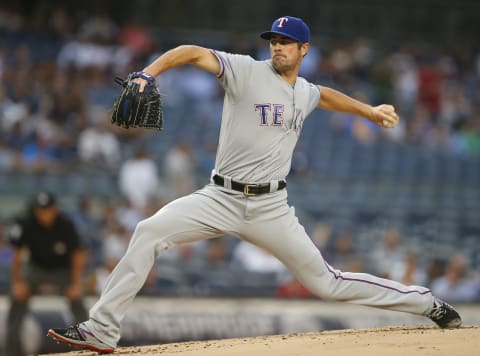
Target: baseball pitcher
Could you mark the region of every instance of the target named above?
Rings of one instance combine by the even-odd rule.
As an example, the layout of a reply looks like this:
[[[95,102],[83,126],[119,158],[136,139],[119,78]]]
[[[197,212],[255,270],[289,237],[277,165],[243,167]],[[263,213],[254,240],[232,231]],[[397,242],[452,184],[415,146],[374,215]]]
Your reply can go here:
[[[169,69],[189,64],[216,75],[225,92],[221,127],[215,166],[209,183],[202,189],[169,203],[152,216],[140,222],[134,231],[128,250],[111,274],[99,299],[90,311],[88,321],[63,329],[50,329],[48,333],[54,339],[76,346],[101,352],[113,352],[120,337],[120,326],[129,306],[144,283],[157,255],[163,250],[179,244],[213,238],[225,235],[232,235],[266,249],[283,262],[301,283],[321,299],[346,302],[427,316],[442,328],[460,327],[461,318],[450,305],[434,297],[429,289],[419,286],[411,286],[361,273],[342,272],[329,265],[313,243],[296,217],[294,208],[287,204],[287,175],[290,169],[292,155],[305,119],[315,108],[350,113],[361,116],[384,128],[394,128],[399,119],[393,106],[385,104],[373,107],[327,87],[313,84],[298,76],[300,66],[309,49],[310,31],[305,22],[295,17],[285,16],[274,21],[270,30],[259,35],[269,43],[271,59],[258,62],[249,56],[227,53],[192,45],[183,45],[166,52],[141,71],[129,78],[140,95],[156,78]],[[126,120],[135,115],[128,105],[132,100],[119,105]],[[116,116],[115,121],[124,121],[123,115]]]

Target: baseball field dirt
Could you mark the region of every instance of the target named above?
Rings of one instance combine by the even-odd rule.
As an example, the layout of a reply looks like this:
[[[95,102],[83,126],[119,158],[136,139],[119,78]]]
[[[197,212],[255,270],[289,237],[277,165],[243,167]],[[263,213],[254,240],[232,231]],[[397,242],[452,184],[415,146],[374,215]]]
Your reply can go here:
[[[466,356],[479,355],[480,345],[480,327],[463,327],[458,329],[446,330],[430,327],[388,327],[382,328],[329,331],[311,333],[268,336],[249,338],[216,340],[176,343],[136,347],[119,347],[113,355],[151,355],[174,356],[268,356],[272,355],[279,356],[348,356],[352,355],[359,356]],[[67,353],[55,354],[55,356],[93,356],[98,354],[90,351],[74,351]]]

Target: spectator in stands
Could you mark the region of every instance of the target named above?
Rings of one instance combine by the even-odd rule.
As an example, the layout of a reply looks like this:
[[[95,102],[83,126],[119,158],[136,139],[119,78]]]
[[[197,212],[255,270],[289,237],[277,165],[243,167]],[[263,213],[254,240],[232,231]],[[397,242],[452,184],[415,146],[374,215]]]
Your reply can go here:
[[[152,158],[150,153],[144,148],[139,148],[134,152],[133,156],[121,164],[119,175],[119,187],[121,192],[132,205],[136,208],[142,210],[146,207],[149,200],[160,196],[162,188],[160,181],[156,162]]]
[[[103,237],[101,254],[102,258],[102,264],[96,268],[94,277],[95,279],[90,287],[92,288],[92,292],[99,294],[102,290],[110,273],[124,254],[127,248],[129,242],[130,232],[114,218],[107,222],[107,223],[102,234]]]
[[[216,294],[231,290],[238,284],[235,280],[230,263],[230,254],[226,238],[215,238],[206,241],[205,245],[204,254],[200,260],[192,262],[198,262],[198,268],[196,272],[189,270],[188,275],[193,282],[193,287],[200,286],[206,289],[207,293],[211,293]]]
[[[425,269],[426,271],[426,283],[425,285],[431,288],[432,283],[436,280],[441,277],[445,275],[446,266],[448,262],[443,259],[438,258],[434,258],[430,260],[429,260]]]
[[[214,169],[215,161],[215,156],[217,148],[217,139],[208,138],[204,144],[196,151],[197,155],[198,167],[199,173],[204,175],[208,177],[211,173],[212,169]]]
[[[205,241],[200,241],[196,243],[184,244],[173,247],[165,251],[156,258],[156,262],[161,266],[170,265],[168,266],[173,266],[177,269],[184,269],[189,270],[198,269],[200,265],[201,267],[202,261],[200,260],[204,259],[205,250],[207,242]],[[158,268],[161,270],[162,267]]]
[[[434,294],[440,298],[452,303],[466,303],[480,301],[480,280],[478,275],[475,275],[469,270],[467,258],[464,254],[459,253],[453,256],[447,265],[445,275],[434,280],[431,285],[431,289]]]
[[[25,97],[14,100],[12,94],[9,95],[6,85],[2,83],[0,86],[0,109],[1,119],[0,126],[3,132],[9,132],[13,130],[15,125],[24,121],[25,121],[29,113],[27,102]]]
[[[303,146],[300,144],[296,146],[293,154],[290,174],[294,177],[300,179],[304,180],[308,180],[312,178],[313,174],[310,161],[306,151]]]
[[[137,55],[144,56],[149,55],[154,48],[154,41],[151,34],[147,31],[144,25],[141,20],[135,16],[131,18],[119,28],[118,37],[118,42],[124,46]]]
[[[402,261],[394,262],[392,265],[390,277],[394,280],[401,282],[407,285],[426,285],[427,281],[427,276],[425,271],[420,264],[417,255],[412,251],[407,251],[404,256],[404,260]]]
[[[192,99],[194,104],[201,105],[207,101],[218,98],[219,84],[208,75],[209,74],[194,67],[183,67],[179,68],[180,82],[182,92],[187,98]]]
[[[25,144],[22,151],[22,167],[24,171],[37,173],[40,172],[48,172],[57,171],[62,168],[62,163],[60,159],[60,153],[55,145],[51,142],[47,141],[45,137],[41,133],[36,131]]]
[[[168,183],[171,188],[172,194],[171,198],[175,198],[193,192],[196,186],[195,179],[195,163],[191,145],[185,141],[180,141],[172,147],[168,152],[165,158],[165,173]]]
[[[81,160],[86,163],[102,166],[105,166],[109,171],[117,171],[120,161],[120,143],[116,136],[108,129],[110,122],[109,114],[107,110],[100,110],[92,125],[88,127],[80,133],[78,140],[78,154]]]
[[[227,269],[229,264],[229,255],[227,243],[222,239],[215,238],[207,241],[205,249],[205,267],[208,269],[216,269],[218,270],[223,269]]]
[[[20,169],[21,165],[21,158],[19,154],[13,150],[9,148],[4,138],[0,136],[0,171],[7,172],[16,171]]]
[[[8,228],[7,237],[14,249],[12,262],[11,281],[11,298],[6,327],[7,333],[7,343],[6,347],[7,355],[12,356],[23,355],[20,330],[24,317],[28,310],[28,303],[32,294],[55,293],[64,293],[70,302],[70,306],[75,320],[82,321],[88,316],[82,300],[82,281],[85,264],[85,252],[81,244],[81,240],[71,220],[65,215],[60,212],[53,194],[46,192],[40,192],[36,196],[28,212],[24,216],[16,218],[12,225]],[[28,250],[28,255],[24,254]]]
[[[312,240],[314,243],[322,253],[323,257],[328,261],[332,261],[333,257],[334,250],[332,245],[333,243],[332,239],[333,235],[332,227],[328,222],[324,221],[319,221],[314,227],[311,236]]]
[[[263,249],[245,241],[241,240],[235,247],[232,254],[232,263],[241,268],[247,271],[252,272],[270,274],[274,274],[279,277],[287,273],[286,267],[275,257]]]
[[[128,199],[124,199],[119,202],[115,208],[115,216],[117,221],[130,233],[134,232],[135,227],[138,223],[140,221],[145,218],[143,209],[138,208],[131,203]]]
[[[394,99],[396,106],[400,111],[401,115],[410,115],[417,101],[419,87],[418,68],[412,55],[399,51],[391,56],[390,62],[390,66],[393,73],[393,89]]]
[[[418,95],[419,103],[424,106],[425,106],[429,113],[435,117],[440,113],[442,96],[442,78],[436,58],[429,51],[425,51],[419,59],[418,74],[419,86]]]
[[[335,269],[344,270],[348,270],[354,272],[365,272],[364,262],[361,256],[356,249],[353,242],[353,236],[351,232],[347,230],[343,230],[338,233],[335,237],[333,242],[334,250],[332,254],[331,259],[328,263],[332,265]]]
[[[74,68],[84,70],[91,68],[98,68],[102,70],[108,69],[112,62],[114,52],[112,44],[117,34],[117,30],[116,26],[110,18],[101,15],[99,16],[89,17],[80,27],[78,33],[63,45],[57,56],[57,63],[60,68]]]
[[[71,217],[80,236],[88,252],[89,256],[88,260],[90,268],[93,268],[101,264],[102,260],[101,254],[103,242],[101,236],[102,223],[94,211],[94,201],[92,196],[86,194],[78,197],[76,206],[71,213]]]
[[[0,79],[4,78],[3,77],[4,68],[6,67],[6,63],[8,54],[8,49],[4,44],[0,42]],[[1,97],[0,99],[0,104],[1,102]]]
[[[73,36],[73,31],[75,24],[75,20],[69,14],[67,10],[67,5],[64,3],[55,3],[52,8],[50,14],[49,18],[47,19],[48,23],[48,27],[55,35],[61,39],[67,39]]]
[[[18,157],[19,165],[18,163],[19,169],[24,170],[23,153],[24,146],[28,143],[29,139],[29,133],[24,127],[22,121],[17,121],[11,128],[3,131],[4,138],[6,143],[6,148],[11,150]]]
[[[396,227],[386,230],[381,241],[372,249],[370,256],[372,268],[378,276],[385,278],[391,278],[392,273],[392,269],[394,265],[402,264],[405,258],[405,250],[401,242],[401,236],[400,232]]]
[[[7,293],[9,288],[10,280],[10,272],[13,255],[13,250],[7,242],[5,238],[5,229],[4,222],[0,220],[0,294]]]

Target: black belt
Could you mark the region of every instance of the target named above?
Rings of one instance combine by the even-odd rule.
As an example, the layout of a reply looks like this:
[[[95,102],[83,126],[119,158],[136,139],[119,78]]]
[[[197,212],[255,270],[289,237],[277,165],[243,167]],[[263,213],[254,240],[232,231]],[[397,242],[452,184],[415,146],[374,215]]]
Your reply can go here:
[[[253,196],[263,194],[270,193],[270,183],[260,183],[258,184],[242,183],[232,180],[231,181],[231,189],[242,192],[247,196]],[[225,181],[223,177],[216,174],[212,177],[215,184],[225,187],[224,183]],[[286,181],[278,181],[278,186],[277,190],[285,189],[286,185]]]

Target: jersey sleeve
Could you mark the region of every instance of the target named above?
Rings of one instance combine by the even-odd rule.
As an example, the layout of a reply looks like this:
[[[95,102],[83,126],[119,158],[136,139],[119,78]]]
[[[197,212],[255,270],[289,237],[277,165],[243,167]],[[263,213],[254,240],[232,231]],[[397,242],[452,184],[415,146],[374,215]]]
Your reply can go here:
[[[218,80],[226,92],[233,97],[239,96],[242,92],[250,75],[254,61],[251,57],[246,55],[232,54],[220,51],[211,50],[213,54],[217,57],[221,67],[220,71],[217,75]]]

